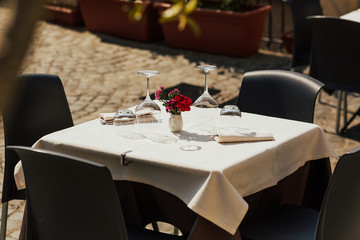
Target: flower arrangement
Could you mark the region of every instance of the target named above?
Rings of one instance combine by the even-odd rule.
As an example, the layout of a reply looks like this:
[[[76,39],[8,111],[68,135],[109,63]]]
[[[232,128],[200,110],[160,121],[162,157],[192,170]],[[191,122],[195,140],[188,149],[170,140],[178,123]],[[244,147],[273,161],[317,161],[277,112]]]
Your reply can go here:
[[[156,91],[155,96],[155,98],[162,102],[166,109],[166,112],[176,115],[180,115],[182,111],[183,112],[191,110],[190,106],[192,105],[192,99],[183,95],[181,95],[179,90],[175,89],[167,94],[165,93],[164,88],[165,87],[160,87],[160,90]]]

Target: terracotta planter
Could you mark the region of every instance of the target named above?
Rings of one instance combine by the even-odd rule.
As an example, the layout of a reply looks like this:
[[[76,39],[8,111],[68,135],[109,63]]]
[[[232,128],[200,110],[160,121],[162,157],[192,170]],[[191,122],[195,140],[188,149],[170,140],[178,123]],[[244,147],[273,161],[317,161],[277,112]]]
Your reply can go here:
[[[162,25],[166,43],[171,47],[202,51],[210,53],[221,54],[238,57],[242,57],[251,55],[257,52],[260,46],[267,14],[271,9],[271,5],[265,5],[250,11],[242,13],[229,11],[214,10],[197,8],[190,16],[198,23],[201,32],[199,37],[196,37],[188,25],[182,32],[177,29],[177,22],[171,22]],[[155,8],[162,11],[170,7],[170,4],[164,3],[155,3]]]
[[[128,14],[124,11],[124,7],[133,8],[134,4],[135,3],[123,0],[80,0],[80,5],[85,25],[88,30],[111,35],[121,38],[145,42],[158,39],[162,37],[162,32],[161,27],[158,23],[158,12],[153,7],[153,3],[147,2],[142,3],[144,8],[143,17],[142,21],[133,21],[129,19]]]
[[[81,13],[79,8],[62,7],[58,6],[50,5],[44,5],[43,7],[44,11],[44,15],[43,19],[49,22],[58,23],[56,24],[61,24],[73,27],[78,26],[83,24],[83,21]]]

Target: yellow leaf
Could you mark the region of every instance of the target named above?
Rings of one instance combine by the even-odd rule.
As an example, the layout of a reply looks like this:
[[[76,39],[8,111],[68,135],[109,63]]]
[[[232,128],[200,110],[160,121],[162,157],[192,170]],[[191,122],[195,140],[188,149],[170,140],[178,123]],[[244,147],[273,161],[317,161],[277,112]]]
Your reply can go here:
[[[184,14],[188,15],[189,14],[195,10],[197,6],[198,2],[198,0],[189,0],[186,5],[184,10]]]
[[[187,19],[186,15],[182,15],[184,14],[180,15],[179,14],[179,19],[178,30],[181,31],[185,29],[187,21]]]
[[[171,7],[163,12],[162,11],[161,17],[166,19],[167,18],[172,18],[177,16],[183,11],[184,7],[184,1],[182,0],[183,1],[179,1],[176,3]]]

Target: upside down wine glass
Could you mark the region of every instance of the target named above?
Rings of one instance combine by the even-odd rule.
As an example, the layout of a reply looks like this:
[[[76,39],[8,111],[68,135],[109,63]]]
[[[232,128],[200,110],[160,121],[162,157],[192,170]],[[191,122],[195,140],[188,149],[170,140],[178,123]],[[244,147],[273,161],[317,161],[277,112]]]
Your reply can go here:
[[[149,70],[140,70],[142,71],[138,71],[138,75],[141,75],[146,76],[147,82],[147,90],[146,97],[143,102],[142,102],[136,107],[135,112],[139,112],[139,111],[148,109],[152,111],[154,113],[160,113],[160,107],[150,98],[150,94],[149,81],[150,77],[157,75],[158,73],[157,71]]]
[[[196,68],[204,72],[205,76],[205,85],[203,94],[195,101],[193,105],[196,107],[203,108],[214,108],[218,107],[218,105],[216,101],[214,99],[209,93],[208,91],[207,76],[208,72],[212,70],[214,70],[218,67],[211,65],[201,65]]]

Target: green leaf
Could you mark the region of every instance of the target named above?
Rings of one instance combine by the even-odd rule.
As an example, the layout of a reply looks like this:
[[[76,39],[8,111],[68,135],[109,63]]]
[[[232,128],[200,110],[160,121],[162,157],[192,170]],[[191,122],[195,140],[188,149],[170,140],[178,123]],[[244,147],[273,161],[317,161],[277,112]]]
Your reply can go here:
[[[196,22],[196,21],[189,17],[187,17],[187,22],[193,31],[196,37],[199,37],[201,33],[199,25]]]
[[[132,9],[125,5],[123,8],[123,10],[128,12],[128,16],[130,20],[135,21],[141,21],[143,16],[143,9],[144,11],[142,4],[136,3]]]

